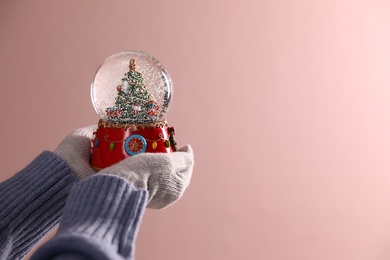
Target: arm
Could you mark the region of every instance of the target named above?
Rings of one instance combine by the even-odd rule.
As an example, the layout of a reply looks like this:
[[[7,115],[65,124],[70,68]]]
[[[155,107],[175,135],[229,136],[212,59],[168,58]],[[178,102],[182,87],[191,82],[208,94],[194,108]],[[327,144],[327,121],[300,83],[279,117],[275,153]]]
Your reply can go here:
[[[67,196],[72,185],[78,181],[94,174],[89,164],[90,156],[90,141],[94,127],[87,127],[75,131],[63,140],[54,153],[48,152],[43,153],[27,167],[10,179],[0,184],[0,259],[19,259],[28,253],[39,240],[57,224],[62,213]],[[100,173],[111,174],[122,177],[137,188],[148,189],[149,195],[148,207],[155,208],[163,208],[169,206],[180,198],[187,187],[192,174],[193,158],[191,147],[185,147],[183,151],[171,154],[138,155],[127,159],[117,165],[108,168]]]
[[[147,201],[147,191],[143,189],[136,189],[129,182],[122,178],[112,175],[100,175],[100,174],[79,182],[73,187],[67,202],[58,232],[50,241],[45,244],[33,255],[32,260],[45,259],[132,259],[134,250],[134,242],[138,229]]]
[[[93,174],[94,172],[89,165],[90,151],[90,138],[95,127],[87,127],[75,131],[65,138],[58,147],[54,153],[46,151],[41,154],[30,164],[14,176],[0,184],[0,259],[19,259],[26,255],[40,239],[54,227],[59,221],[71,186],[79,180]]]
[[[34,255],[32,260],[45,259],[58,260],[111,259],[132,259],[136,235],[146,203],[150,208],[165,208],[180,199],[188,185],[192,174],[193,164],[193,153],[189,145],[172,154],[142,154],[130,157],[119,163],[103,170],[94,176],[86,179],[75,185],[68,199],[58,232],[54,238],[40,248]]]
[[[40,239],[54,227],[59,222],[68,193],[71,185],[77,181],[67,164],[59,157],[55,154],[51,152],[43,152],[30,164],[14,176],[0,184],[0,259],[19,259],[26,255]]]

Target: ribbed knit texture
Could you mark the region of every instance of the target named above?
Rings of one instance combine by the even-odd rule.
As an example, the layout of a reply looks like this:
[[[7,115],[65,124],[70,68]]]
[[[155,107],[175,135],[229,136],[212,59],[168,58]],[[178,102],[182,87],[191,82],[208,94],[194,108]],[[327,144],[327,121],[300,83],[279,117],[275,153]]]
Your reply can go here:
[[[43,152],[30,164],[11,178],[0,184],[0,259],[20,259],[28,253],[35,244],[59,222],[71,185],[78,180],[73,175],[69,167],[62,159],[52,152]]]
[[[68,199],[58,232],[50,241],[45,244],[33,255],[32,260],[51,259],[96,259],[100,260],[109,259],[132,259],[134,252],[134,242],[147,200],[147,191],[143,189],[137,189],[124,179],[111,175],[104,175],[98,174],[74,185]]]
[[[183,147],[176,152],[172,153],[145,153],[129,157],[115,165],[102,170],[100,173],[105,174],[111,174],[125,178],[137,188],[147,189],[149,193],[149,200],[147,206],[148,208],[161,209],[169,206],[180,199],[188,186],[192,175],[194,164],[194,158],[191,146],[188,145]]]

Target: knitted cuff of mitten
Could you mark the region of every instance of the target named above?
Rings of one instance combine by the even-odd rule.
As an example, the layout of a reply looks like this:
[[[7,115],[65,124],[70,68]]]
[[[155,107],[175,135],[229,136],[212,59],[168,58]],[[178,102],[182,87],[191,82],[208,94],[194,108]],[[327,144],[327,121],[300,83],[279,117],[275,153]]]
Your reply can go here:
[[[27,166],[11,178],[0,184],[0,206],[1,210],[0,215],[0,252],[1,256],[8,256],[7,259],[22,259],[24,255],[28,253],[35,244],[59,222],[67,196],[71,187],[77,180],[74,176],[65,162],[54,153],[46,151],[41,154]]]
[[[88,178],[74,185],[68,198],[60,226],[57,233],[54,238],[40,248],[33,257],[32,259],[50,259],[54,256],[68,253],[72,253],[76,255],[82,255],[89,259],[131,259],[134,252],[134,243],[143,214],[147,197],[147,192],[142,189],[136,189],[125,180],[116,176],[101,174]]]

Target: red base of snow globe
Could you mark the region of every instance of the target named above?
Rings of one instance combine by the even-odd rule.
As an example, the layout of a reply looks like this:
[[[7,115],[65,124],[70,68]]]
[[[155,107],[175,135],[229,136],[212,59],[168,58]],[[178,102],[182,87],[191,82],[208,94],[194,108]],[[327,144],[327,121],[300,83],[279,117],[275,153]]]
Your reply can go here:
[[[176,143],[174,139],[175,132],[173,127],[168,127],[167,121],[153,123],[144,125],[142,124],[126,124],[112,123],[104,120],[100,120],[96,131],[92,140],[92,155],[91,166],[96,170],[102,169],[117,163],[130,156],[143,153],[168,153],[176,151]]]

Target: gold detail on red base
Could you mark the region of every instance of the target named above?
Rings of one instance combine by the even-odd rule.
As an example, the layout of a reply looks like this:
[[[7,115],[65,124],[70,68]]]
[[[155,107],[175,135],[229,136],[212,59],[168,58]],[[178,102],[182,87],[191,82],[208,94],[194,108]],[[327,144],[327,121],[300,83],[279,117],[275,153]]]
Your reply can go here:
[[[106,128],[121,128],[125,130],[129,129],[132,131],[138,131],[142,129],[142,130],[146,128],[153,128],[162,127],[168,125],[168,123],[166,119],[162,120],[164,121],[150,123],[146,124],[124,124],[111,122],[100,119],[98,124],[99,128],[100,126]]]
[[[101,168],[93,166],[92,164],[91,167],[91,168],[96,171],[100,171],[101,169]]]

